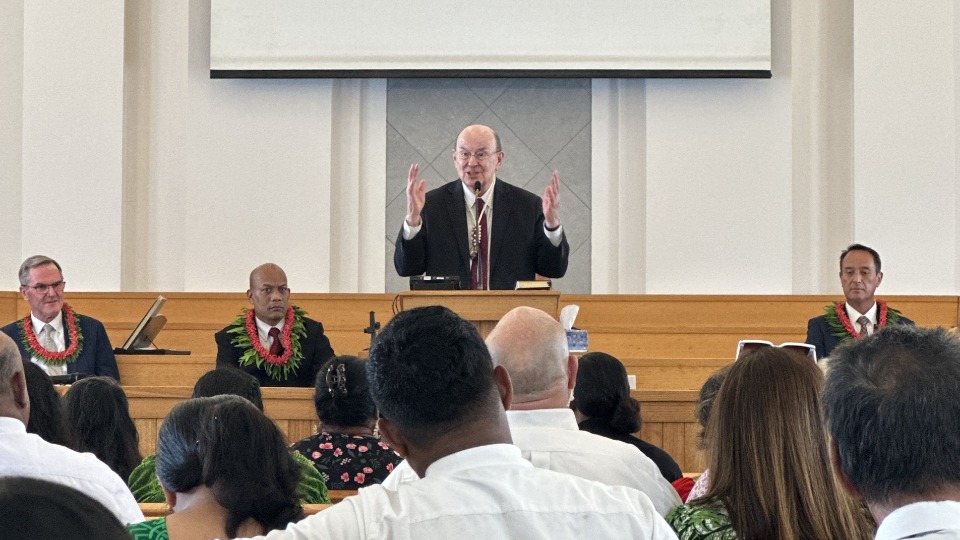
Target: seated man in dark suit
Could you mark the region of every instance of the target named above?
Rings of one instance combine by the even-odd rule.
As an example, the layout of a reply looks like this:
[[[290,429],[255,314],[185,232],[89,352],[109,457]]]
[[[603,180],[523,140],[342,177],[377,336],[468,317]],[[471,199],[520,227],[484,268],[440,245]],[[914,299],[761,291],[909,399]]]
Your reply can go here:
[[[841,253],[839,275],[845,298],[845,302],[833,303],[825,308],[825,314],[808,320],[806,343],[816,346],[818,360],[827,357],[835,347],[842,343],[870,335],[887,325],[896,324],[915,324],[911,320],[905,317],[898,311],[887,306],[886,302],[875,299],[875,292],[883,278],[880,256],[875,250],[860,244],[853,244]]]
[[[495,177],[505,157],[497,134],[488,126],[472,125],[461,131],[452,156],[460,178],[427,193],[425,180],[418,180],[419,164],[411,165],[408,176],[406,217],[396,242],[394,261],[398,275],[460,276],[461,289],[514,289],[518,280],[533,280],[537,274],[554,278],[564,277],[568,264],[569,246],[561,226],[559,212],[559,177],[555,170],[542,198]]]
[[[230,325],[215,334],[218,349],[217,365],[235,366],[255,376],[262,386],[289,386],[312,387],[318,370],[325,361],[335,355],[320,323],[305,316],[305,312],[298,307],[289,304],[290,291],[284,271],[276,264],[266,263],[251,271],[247,296],[254,308],[245,311]]]
[[[81,374],[107,376],[120,380],[116,359],[103,324],[94,318],[76,313],[64,301],[65,283],[60,265],[49,257],[37,255],[24,260],[19,270],[20,292],[25,301],[31,306],[31,313],[22,319],[9,324],[0,329],[16,342],[24,359],[28,359],[39,365],[50,375]]]

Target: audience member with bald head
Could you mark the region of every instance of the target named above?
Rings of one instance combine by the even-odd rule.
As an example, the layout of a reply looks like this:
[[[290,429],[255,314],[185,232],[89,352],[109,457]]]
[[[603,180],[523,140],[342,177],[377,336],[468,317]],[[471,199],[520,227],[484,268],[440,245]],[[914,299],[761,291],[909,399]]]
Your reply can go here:
[[[276,264],[266,263],[251,271],[247,296],[253,308],[245,311],[230,325],[215,334],[218,349],[217,365],[238,367],[257,378],[261,386],[289,386],[312,387],[318,370],[323,363],[334,356],[334,352],[320,322],[306,317],[305,311],[290,303],[290,290],[285,272]]]
[[[533,467],[513,444],[504,410],[511,400],[511,380],[502,366],[493,367],[488,352],[475,328],[445,307],[433,306],[401,311],[387,325],[371,347],[367,368],[371,396],[381,412],[379,423],[382,436],[423,479],[402,483],[391,490],[378,484],[360,489],[359,494],[283,530],[271,533],[266,538],[400,538],[421,539],[448,538],[487,540],[498,538],[546,539],[563,538],[612,538],[665,539],[676,538],[643,493]]]
[[[37,435],[27,433],[26,426],[29,420],[30,404],[21,356],[17,347],[7,335],[0,333],[0,477],[21,476],[48,480],[74,488],[98,501],[105,506],[123,523],[135,523],[143,520],[143,515],[123,480],[106,465],[89,453],[78,453],[59,445],[49,443]]]
[[[573,412],[569,407],[577,375],[577,358],[568,352],[566,334],[559,322],[543,311],[528,307],[519,307],[505,314],[485,340],[495,366],[505,367],[514,385],[514,398],[507,415],[514,443],[521,448],[524,456],[536,466],[575,475],[613,485],[632,487],[646,493],[662,516],[681,502],[676,492],[661,474],[656,464],[634,446],[580,430]]]

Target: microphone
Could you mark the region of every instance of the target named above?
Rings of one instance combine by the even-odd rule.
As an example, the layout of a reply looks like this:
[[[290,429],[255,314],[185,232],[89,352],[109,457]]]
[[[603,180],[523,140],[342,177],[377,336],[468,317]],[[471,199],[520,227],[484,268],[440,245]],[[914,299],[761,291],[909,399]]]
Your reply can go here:
[[[479,195],[480,190],[481,192],[482,185],[480,181],[476,181],[474,184],[474,188],[475,192]]]

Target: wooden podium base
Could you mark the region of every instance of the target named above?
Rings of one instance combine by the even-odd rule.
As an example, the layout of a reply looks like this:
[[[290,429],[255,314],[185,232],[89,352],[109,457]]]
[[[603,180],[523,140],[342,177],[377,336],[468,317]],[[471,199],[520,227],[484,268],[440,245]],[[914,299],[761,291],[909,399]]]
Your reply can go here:
[[[485,338],[504,314],[519,306],[527,306],[542,310],[554,318],[558,317],[560,295],[559,291],[411,291],[398,294],[398,306],[400,311],[425,306],[440,305],[450,309],[476,326],[481,336]]]

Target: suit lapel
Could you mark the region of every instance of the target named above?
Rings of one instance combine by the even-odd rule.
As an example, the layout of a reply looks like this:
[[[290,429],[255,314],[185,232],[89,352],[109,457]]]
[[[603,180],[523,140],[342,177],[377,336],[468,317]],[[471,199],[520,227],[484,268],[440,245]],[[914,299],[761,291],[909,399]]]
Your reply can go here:
[[[469,267],[469,255],[468,234],[466,219],[466,207],[463,192],[462,183],[459,179],[448,184],[446,194],[448,200],[445,206],[448,214],[448,218],[454,232],[460,254],[461,261]]]
[[[492,236],[490,240],[490,251],[489,272],[491,277],[496,275],[495,269],[499,259],[499,253],[507,237],[509,224],[513,222],[512,214],[514,210],[513,203],[515,198],[510,195],[514,187],[497,178],[494,193],[494,200],[493,209],[494,215]]]

